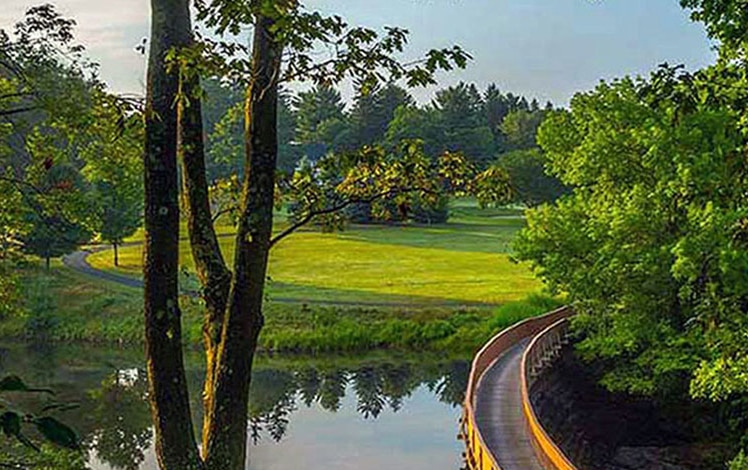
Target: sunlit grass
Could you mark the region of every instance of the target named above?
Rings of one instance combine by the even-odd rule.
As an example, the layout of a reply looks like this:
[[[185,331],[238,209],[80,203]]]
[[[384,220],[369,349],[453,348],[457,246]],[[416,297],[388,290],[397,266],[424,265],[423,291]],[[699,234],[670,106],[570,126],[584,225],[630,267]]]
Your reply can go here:
[[[326,234],[310,229],[291,235],[272,250],[269,271],[270,278],[269,289],[270,297],[320,301],[337,301],[371,303],[485,303],[498,304],[520,299],[541,288],[527,267],[511,262],[507,253],[510,242],[523,223],[517,211],[502,209],[480,209],[468,203],[455,207],[453,220],[447,224],[431,226],[353,226],[342,232]],[[142,269],[142,246],[123,247],[120,251],[120,266],[116,271],[140,277]],[[110,252],[99,252],[88,258],[92,265],[100,269],[114,270]],[[221,249],[229,260],[233,255],[233,236],[220,237]],[[180,248],[180,264],[192,269],[192,259],[186,241]],[[230,234],[233,228],[222,224],[218,229],[219,233]]]

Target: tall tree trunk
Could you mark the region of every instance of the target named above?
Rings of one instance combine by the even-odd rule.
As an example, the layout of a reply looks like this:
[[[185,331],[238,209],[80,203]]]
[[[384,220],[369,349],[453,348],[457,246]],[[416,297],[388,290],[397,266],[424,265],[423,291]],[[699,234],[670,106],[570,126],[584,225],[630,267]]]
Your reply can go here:
[[[253,45],[253,82],[249,90],[245,119],[246,158],[241,207],[241,219],[235,243],[234,273],[218,353],[211,409],[207,417],[204,446],[206,462],[209,469],[244,470],[246,457],[248,397],[253,357],[263,322],[262,307],[269,249],[272,230],[275,177],[277,154],[277,115],[278,77],[282,48],[274,39],[272,31],[273,20],[258,14],[256,18]]]
[[[113,245],[113,258],[114,266],[117,267],[119,266],[118,245],[118,242],[114,242]]]
[[[231,282],[231,273],[227,267],[220,249],[211,214],[204,153],[203,130],[200,99],[190,98],[189,105],[179,105],[180,144],[180,155],[182,166],[182,183],[185,196],[189,236],[192,254],[198,277],[203,287],[202,293],[206,309],[203,327],[204,344],[206,355],[206,373],[203,397],[204,401],[205,416],[209,416],[213,394],[216,358]],[[183,92],[190,96],[199,88],[199,77],[190,77],[182,83]],[[209,428],[205,419],[203,430],[203,438],[205,439]]]
[[[192,425],[181,343],[181,315],[178,304],[178,269],[179,221],[177,155],[177,114],[174,104],[178,92],[179,80],[177,72],[167,73],[164,59],[170,48],[186,44],[190,32],[188,0],[152,0],[152,29],[147,81],[145,165],[145,249],[144,272],[146,353],[149,382],[149,397],[155,430],[155,445],[160,468],[164,470],[189,470],[201,468]]]

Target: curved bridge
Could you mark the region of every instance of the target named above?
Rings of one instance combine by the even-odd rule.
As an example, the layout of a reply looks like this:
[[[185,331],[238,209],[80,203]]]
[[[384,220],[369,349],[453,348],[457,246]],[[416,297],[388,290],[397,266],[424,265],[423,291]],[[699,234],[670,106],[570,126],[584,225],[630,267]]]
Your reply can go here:
[[[494,337],[478,352],[473,361],[466,395],[461,436],[465,441],[467,465],[472,470],[577,470],[550,438],[538,420],[530,401],[529,392],[535,380],[546,366],[558,355],[565,340],[568,326],[568,317],[574,314],[571,308],[564,307],[542,316],[526,320],[504,330]]]

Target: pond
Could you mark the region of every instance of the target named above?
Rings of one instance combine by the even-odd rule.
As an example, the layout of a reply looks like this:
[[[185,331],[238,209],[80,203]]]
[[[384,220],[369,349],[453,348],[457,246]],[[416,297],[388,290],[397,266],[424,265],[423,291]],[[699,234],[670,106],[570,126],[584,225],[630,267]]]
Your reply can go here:
[[[363,359],[339,357],[311,358],[261,358],[256,362],[248,411],[249,447],[248,470],[316,469],[324,470],[400,468],[412,470],[456,470],[462,467],[462,445],[456,438],[463,396],[469,371],[469,361],[383,354]],[[156,470],[149,410],[146,401],[147,383],[140,350],[115,350],[92,347],[54,347],[11,344],[0,346],[0,376],[16,373],[35,386],[50,387],[57,392],[56,400],[81,404],[79,408],[58,415],[79,433],[89,450],[89,466],[95,470]],[[192,408],[197,423],[201,418],[200,393],[202,383],[201,358],[197,354],[188,356],[187,365]]]

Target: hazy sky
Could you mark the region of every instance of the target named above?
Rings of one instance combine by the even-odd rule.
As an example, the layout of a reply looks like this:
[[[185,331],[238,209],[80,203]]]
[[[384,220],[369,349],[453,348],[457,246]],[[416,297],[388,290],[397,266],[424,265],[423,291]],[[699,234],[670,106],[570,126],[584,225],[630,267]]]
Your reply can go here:
[[[565,104],[574,92],[591,88],[602,78],[611,78],[628,74],[645,74],[661,63],[684,64],[693,69],[712,63],[715,55],[701,25],[691,22],[676,0],[306,0],[306,5],[324,12],[340,14],[352,23],[375,27],[395,25],[410,29],[411,35],[408,57],[415,58],[429,49],[459,44],[473,55],[474,59],[466,70],[440,75],[440,86],[462,81],[476,82],[481,88],[494,81],[504,90]],[[142,93],[145,59],[133,49],[148,32],[149,0],[43,0],[56,4],[61,11],[78,21],[77,38],[88,47],[92,57],[101,64],[101,76],[115,91]],[[3,0],[0,12],[0,28],[7,28],[21,17],[26,8],[37,3],[26,0]],[[420,101],[428,100],[434,89],[422,89],[415,92]]]

